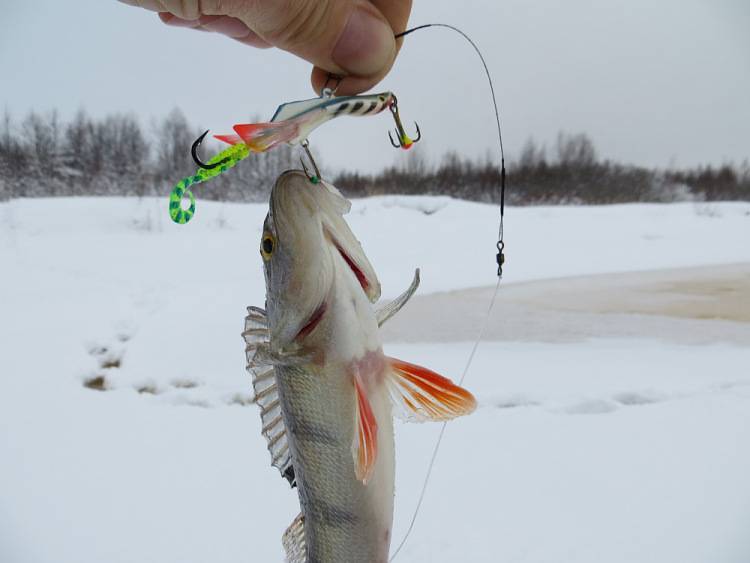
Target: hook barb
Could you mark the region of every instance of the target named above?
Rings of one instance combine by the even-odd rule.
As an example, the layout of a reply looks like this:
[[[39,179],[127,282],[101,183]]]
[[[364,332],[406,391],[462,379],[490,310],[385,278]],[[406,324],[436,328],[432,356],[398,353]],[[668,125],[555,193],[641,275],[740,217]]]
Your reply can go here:
[[[402,144],[394,142],[393,138],[390,131],[388,131],[389,140],[394,148],[400,148]],[[397,134],[397,139],[398,137],[398,131]]]
[[[230,160],[230,157],[227,157],[217,162],[209,164],[202,162],[199,157],[197,152],[198,148],[201,144],[206,136],[210,132],[207,130],[197,138],[194,142],[191,148],[191,155],[196,165],[203,169],[210,170],[222,165]]]
[[[396,148],[402,148],[406,150],[421,139],[421,132],[417,123],[415,122],[417,133],[416,138],[412,140],[406,133],[402,124],[399,113],[396,96],[393,96],[393,99],[390,105],[390,110],[394,119],[396,127],[396,135],[398,142],[395,142],[389,130],[389,138],[392,145]]]

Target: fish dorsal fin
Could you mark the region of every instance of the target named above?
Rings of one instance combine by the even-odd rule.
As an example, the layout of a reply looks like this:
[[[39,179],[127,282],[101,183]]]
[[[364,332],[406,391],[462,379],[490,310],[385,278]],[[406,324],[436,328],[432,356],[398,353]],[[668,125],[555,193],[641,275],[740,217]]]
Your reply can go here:
[[[418,267],[415,271],[413,280],[409,287],[400,295],[397,298],[377,309],[375,313],[378,324],[379,327],[401,310],[402,307],[406,304],[416,291],[420,283],[420,271]]]
[[[281,411],[274,366],[267,363],[265,355],[258,352],[269,345],[269,333],[266,314],[263,309],[256,307],[247,307],[248,314],[245,320],[245,328],[242,334],[246,344],[247,369],[252,376],[252,384],[254,392],[254,402],[260,407],[262,427],[261,431],[267,442],[268,449],[271,455],[272,465],[278,469],[284,478],[294,485],[294,472],[292,467],[286,430]]]
[[[304,516],[300,513],[293,521],[284,533],[282,537],[282,542],[285,552],[286,563],[306,563],[307,559],[305,538],[304,525]]]
[[[363,384],[357,376],[354,381],[356,395],[355,410],[355,433],[352,448],[355,467],[355,477],[366,485],[374,469],[377,453],[377,438],[378,426]]]
[[[476,401],[472,394],[443,376],[423,367],[393,358],[388,358],[391,367],[386,377],[386,385],[394,407],[394,414],[405,420],[414,422],[433,421],[444,421],[473,412],[476,407]]]

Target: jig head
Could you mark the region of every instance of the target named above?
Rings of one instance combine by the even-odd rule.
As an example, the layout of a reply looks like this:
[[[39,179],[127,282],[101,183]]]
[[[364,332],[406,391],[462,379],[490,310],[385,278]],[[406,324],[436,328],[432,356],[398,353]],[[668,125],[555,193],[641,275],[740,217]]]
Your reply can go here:
[[[394,141],[390,131],[388,133],[391,144],[396,148],[403,148],[404,150],[408,150],[415,143],[421,139],[421,133],[418,124],[415,122],[417,133],[416,138],[412,140],[406,133],[400,118],[396,96],[392,94],[392,99],[389,107],[394,119],[396,127],[396,132],[398,143]]]

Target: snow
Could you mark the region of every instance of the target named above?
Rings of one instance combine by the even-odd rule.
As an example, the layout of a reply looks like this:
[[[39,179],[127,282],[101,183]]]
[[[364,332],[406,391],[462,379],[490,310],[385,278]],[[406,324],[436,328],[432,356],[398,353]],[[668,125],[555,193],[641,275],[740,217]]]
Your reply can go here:
[[[68,199],[15,200],[0,204],[0,503],[0,562],[191,562],[282,561],[280,536],[298,511],[297,497],[271,468],[246,374],[240,333],[246,305],[263,303],[264,289],[257,247],[266,206],[199,202],[195,219],[183,227],[170,223],[165,199]],[[750,352],[747,321],[680,319],[681,332],[660,336],[666,317],[586,312],[575,338],[553,339],[528,326],[515,339],[496,334],[481,346],[465,383],[481,402],[477,413],[449,425],[422,511],[399,561],[618,562],[742,562],[750,560],[750,449]],[[582,276],[750,262],[750,203],[510,208],[506,216],[506,289],[532,287],[521,282]],[[409,284],[414,267],[422,267],[422,294],[493,285],[498,208],[444,198],[387,196],[354,201],[349,220],[380,276],[385,296],[398,294]],[[397,424],[396,542],[407,528],[439,426]],[[462,329],[452,341],[389,340],[386,353],[459,377],[476,331]],[[643,333],[599,331],[599,319],[608,326],[621,321],[644,327]],[[493,315],[498,322],[518,320],[501,298]],[[687,330],[716,337],[699,345],[682,334]],[[568,313],[546,308],[545,324]],[[85,387],[102,376],[104,392]]]

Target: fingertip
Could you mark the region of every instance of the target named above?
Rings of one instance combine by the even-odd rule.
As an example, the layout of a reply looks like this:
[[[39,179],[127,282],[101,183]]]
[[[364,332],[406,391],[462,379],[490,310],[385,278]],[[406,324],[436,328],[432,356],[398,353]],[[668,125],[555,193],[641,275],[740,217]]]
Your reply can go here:
[[[396,44],[391,27],[379,12],[368,4],[353,9],[348,17],[331,53],[331,57],[334,64],[343,69],[349,74],[363,76],[376,75],[391,65],[396,53]]]

